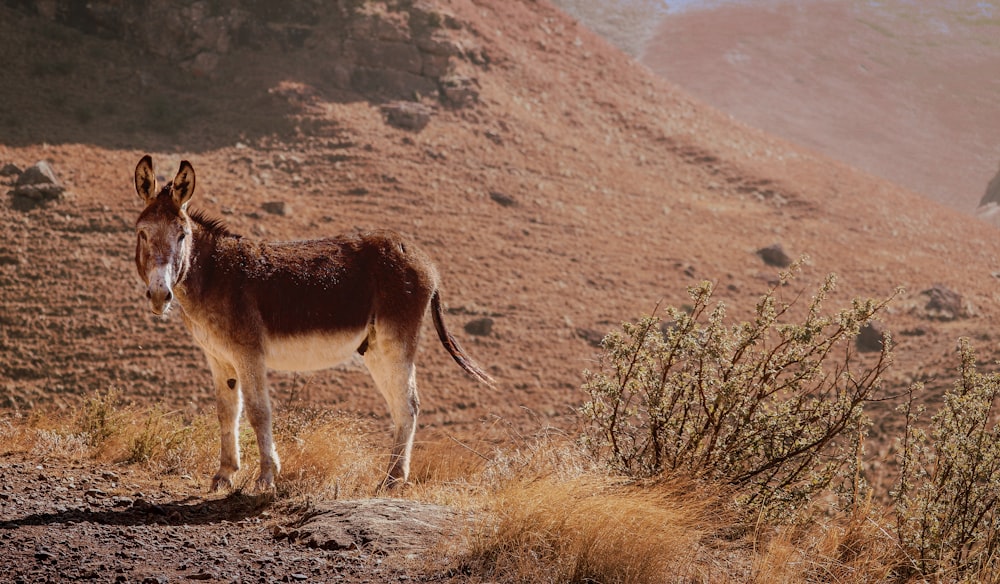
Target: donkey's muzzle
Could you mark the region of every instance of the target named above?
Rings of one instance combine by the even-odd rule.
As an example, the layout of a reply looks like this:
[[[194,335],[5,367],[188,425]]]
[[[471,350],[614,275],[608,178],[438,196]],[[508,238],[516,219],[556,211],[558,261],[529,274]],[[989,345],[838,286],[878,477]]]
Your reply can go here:
[[[156,287],[150,286],[147,290],[146,295],[150,302],[150,306],[153,313],[157,315],[162,315],[169,309],[169,305],[173,298],[172,292],[169,288],[161,287]]]

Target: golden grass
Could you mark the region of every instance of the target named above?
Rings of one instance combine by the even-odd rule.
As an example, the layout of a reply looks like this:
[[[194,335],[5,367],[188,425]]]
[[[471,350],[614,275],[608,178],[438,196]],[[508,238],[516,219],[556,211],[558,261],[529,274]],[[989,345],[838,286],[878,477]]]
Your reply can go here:
[[[549,430],[534,439],[512,434],[501,442],[486,428],[483,436],[460,436],[424,428],[414,451],[410,487],[391,495],[454,506],[474,518],[462,545],[442,545],[447,562],[474,580],[507,583],[566,582],[570,583],[733,582],[905,582],[894,574],[907,565],[896,544],[890,520],[870,503],[848,513],[827,510],[799,527],[757,526],[737,514],[725,492],[680,479],[631,484],[607,475],[586,456],[572,436]],[[25,417],[0,417],[0,454],[16,453],[30,460],[87,460],[126,467],[133,476],[157,480],[190,476],[206,489],[218,462],[218,426],[213,412],[190,415],[127,404],[114,392],[96,395],[74,411],[42,412]],[[277,498],[292,502],[304,499],[361,498],[372,496],[388,460],[388,434],[384,425],[315,410],[291,409],[280,412],[275,421],[275,436],[283,468],[277,484]],[[251,491],[258,460],[253,433],[244,422],[240,436],[244,467],[236,478],[237,489]]]
[[[341,498],[370,497],[381,476],[383,450],[371,436],[371,431],[356,420],[313,410],[293,410],[286,413],[277,420],[275,426],[275,438],[283,469],[278,484],[279,496]],[[247,458],[246,468],[256,468],[256,448],[255,441],[243,448],[244,452],[253,454]],[[249,428],[246,433],[252,438]]]
[[[553,477],[513,483],[499,492],[488,502],[486,516],[472,536],[471,549],[464,561],[468,569],[506,582],[635,583],[674,581],[702,581],[709,568],[699,561],[701,540],[718,527],[711,518],[710,511],[718,506],[718,497],[708,497],[685,482],[664,482],[643,486],[622,485],[607,477],[585,475],[569,479]]]

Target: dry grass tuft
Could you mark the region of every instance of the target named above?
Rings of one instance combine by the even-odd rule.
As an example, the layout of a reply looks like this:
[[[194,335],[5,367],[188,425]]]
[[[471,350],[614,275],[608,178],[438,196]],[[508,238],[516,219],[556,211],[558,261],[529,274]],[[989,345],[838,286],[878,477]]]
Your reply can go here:
[[[757,534],[758,548],[753,557],[753,581],[762,584],[774,582],[838,582],[847,583],[901,581],[898,577],[904,558],[896,539],[887,528],[890,520],[869,502],[858,506],[852,513],[838,514],[804,525],[773,528],[766,527]]]
[[[372,431],[357,420],[317,410],[300,409],[286,412],[275,421],[275,438],[282,463],[282,471],[278,483],[279,495],[297,497],[353,498],[370,496],[381,478],[384,449],[371,437]],[[243,451],[256,453],[256,446],[254,442]],[[255,467],[255,463],[247,463],[246,467]]]
[[[630,583],[663,582],[666,574],[672,581],[701,580],[699,557],[700,540],[718,527],[709,516],[718,499],[707,497],[684,482],[664,482],[643,486],[619,484],[606,477],[588,475],[570,479],[546,478],[515,484],[497,493],[488,504],[487,518],[472,536],[471,550],[463,562],[468,570],[507,582]]]

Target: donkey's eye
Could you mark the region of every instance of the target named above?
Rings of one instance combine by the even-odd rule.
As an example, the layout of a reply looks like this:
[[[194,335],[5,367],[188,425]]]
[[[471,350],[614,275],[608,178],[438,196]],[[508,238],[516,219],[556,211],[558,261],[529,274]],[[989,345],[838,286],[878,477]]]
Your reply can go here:
[[[177,244],[182,244],[184,241],[186,237],[186,233],[181,233],[178,237],[177,242],[179,243]]]
[[[139,231],[137,235],[139,241],[142,242],[146,242],[148,238],[148,237],[145,231]]]

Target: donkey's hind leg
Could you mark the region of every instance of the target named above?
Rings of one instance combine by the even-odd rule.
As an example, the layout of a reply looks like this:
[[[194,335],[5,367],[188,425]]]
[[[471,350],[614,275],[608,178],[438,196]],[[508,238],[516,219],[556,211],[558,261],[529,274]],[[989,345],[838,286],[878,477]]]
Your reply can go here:
[[[211,491],[232,488],[232,478],[240,465],[240,456],[238,440],[238,426],[241,410],[240,387],[238,383],[235,369],[230,365],[209,356],[208,360],[212,372],[217,404],[217,414],[220,426],[220,466],[212,480]]]
[[[392,449],[387,473],[379,485],[378,490],[394,489],[403,486],[408,478],[419,406],[414,363],[416,342],[410,341],[402,341],[388,335],[383,331],[378,331],[364,356],[365,363],[371,374],[378,389],[387,402],[394,428]]]

